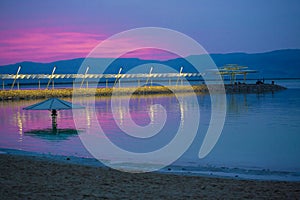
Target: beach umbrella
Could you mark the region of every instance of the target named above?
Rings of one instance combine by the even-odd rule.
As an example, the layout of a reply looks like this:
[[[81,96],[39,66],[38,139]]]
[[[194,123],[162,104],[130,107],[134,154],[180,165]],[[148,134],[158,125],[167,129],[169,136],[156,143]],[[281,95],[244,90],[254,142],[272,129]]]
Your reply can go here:
[[[47,110],[51,111],[52,121],[52,126],[53,130],[55,130],[57,129],[57,125],[56,121],[57,111],[60,110],[79,109],[85,108],[84,107],[77,105],[71,103],[57,98],[51,98],[46,100],[32,105],[24,108],[22,109],[27,110]]]

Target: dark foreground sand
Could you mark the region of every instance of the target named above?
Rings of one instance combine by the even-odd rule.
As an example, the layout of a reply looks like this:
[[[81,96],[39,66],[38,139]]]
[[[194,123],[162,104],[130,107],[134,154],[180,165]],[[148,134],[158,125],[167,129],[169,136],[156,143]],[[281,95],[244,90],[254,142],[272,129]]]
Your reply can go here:
[[[300,182],[255,181],[217,178],[199,177],[172,175],[151,173],[141,174],[135,174],[125,173],[105,168],[83,166],[54,161],[48,161],[27,156],[0,154],[0,199],[209,199],[247,198],[280,199],[300,199]]]

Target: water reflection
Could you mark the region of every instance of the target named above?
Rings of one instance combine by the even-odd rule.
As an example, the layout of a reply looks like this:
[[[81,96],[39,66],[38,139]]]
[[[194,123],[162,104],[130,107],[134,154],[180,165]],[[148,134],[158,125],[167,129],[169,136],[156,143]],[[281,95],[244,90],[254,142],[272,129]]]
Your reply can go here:
[[[186,113],[191,111],[194,107],[188,97],[182,96],[177,100],[172,96],[154,96],[150,97],[136,97],[131,100],[130,112],[124,108],[124,98],[117,98],[113,100],[117,102],[118,117],[116,119],[120,125],[126,123],[128,117],[132,117],[136,124],[145,125],[155,122],[155,118],[159,117],[160,109],[152,104],[160,104],[165,105],[168,109],[178,113],[180,117],[179,123],[184,123]],[[51,117],[48,111],[34,111],[36,112],[22,110],[23,107],[33,104],[40,100],[28,100],[24,101],[4,101],[0,102],[1,118],[0,123],[2,132],[14,132],[15,127],[18,134],[18,140],[23,141],[23,133],[29,128],[35,130],[39,130],[51,128]],[[227,102],[227,112],[232,114],[237,113],[247,113],[249,108],[256,105],[248,101],[249,95],[245,94],[241,94],[239,95],[236,94],[232,95],[228,95]],[[108,124],[112,119],[110,114],[111,112],[111,98],[96,98],[96,106],[98,118],[106,118]],[[75,124],[74,126],[72,111],[59,111],[57,119],[58,128],[62,129],[71,128],[75,129]],[[83,112],[84,119],[81,120],[90,127],[93,122],[89,105],[91,102],[88,101],[83,103],[85,103],[87,107]],[[210,111],[210,100],[209,95],[203,95],[198,97],[199,103],[203,111]],[[258,100],[261,100],[262,96],[257,96]],[[71,101],[71,99],[67,99],[66,100]],[[253,102],[253,97],[251,97],[251,98]]]
[[[249,105],[248,101],[247,100],[247,94],[231,94],[227,95],[227,112],[234,113],[236,113],[247,112]]]
[[[113,100],[118,102],[118,121],[120,124],[124,124],[128,117],[132,117],[137,124],[144,125],[148,123],[154,123],[156,117],[159,117],[160,110],[157,106],[150,106],[154,104],[161,104],[174,111],[178,112],[180,119],[179,123],[184,123],[185,113],[190,112],[194,107],[189,100],[188,95],[187,97],[183,96],[176,100],[176,98],[172,96],[153,96],[151,97],[136,97],[131,100],[130,112],[125,109],[123,104],[125,100],[122,98],[117,98]],[[23,132],[29,129],[28,128],[36,130],[51,128],[51,117],[48,111],[34,111],[36,112],[22,110],[23,107],[33,104],[40,100],[29,100],[24,101],[4,101],[0,102],[0,109],[1,111],[0,116],[2,120],[0,120],[1,130],[11,132],[16,128],[19,136],[19,140],[22,141]],[[230,95],[227,99],[227,106],[228,112],[235,113],[246,112],[251,105],[247,99],[247,94],[241,95]],[[75,128],[73,118],[72,111],[59,111],[58,113],[57,122],[58,128],[64,129],[69,128]],[[111,113],[111,98],[96,98],[96,109],[99,111],[98,114],[99,119],[103,117],[108,117],[108,113]],[[88,101],[83,103],[85,103],[87,107],[83,112],[84,119],[82,119],[90,128],[92,121],[91,111],[89,106],[90,102]],[[210,99],[208,95],[199,96],[199,103],[203,110],[210,110]],[[66,99],[67,101],[71,101],[71,99]]]
[[[89,109],[85,109],[86,120],[87,124],[87,128],[90,128],[91,126],[91,117],[90,110]]]
[[[25,135],[42,139],[51,141],[55,141],[66,140],[70,137],[73,137],[77,135],[78,133],[76,129],[55,129],[50,128],[46,129],[34,130],[24,131]]]
[[[23,125],[20,111],[18,108],[17,115],[17,124],[19,131],[19,142],[22,142],[23,138]]]
[[[180,108],[181,118],[180,122],[182,127],[184,124],[185,108],[187,104],[185,103],[184,105],[184,101],[181,97],[179,100],[180,104],[179,102]]]
[[[296,168],[300,170],[300,163],[299,159],[300,149],[299,142],[300,90],[293,90],[261,95],[251,94],[239,94],[227,95],[227,114],[225,125],[220,139],[212,152],[205,159],[199,160],[198,153],[203,139],[199,136],[192,147],[183,157],[183,163],[195,163],[195,165],[215,165],[255,167],[278,168],[287,170]],[[113,119],[111,108],[111,99],[102,97],[86,99],[82,102],[86,109],[77,112],[81,112],[80,123],[92,132],[98,132],[93,127],[93,123],[100,123],[101,127],[108,133],[111,140],[121,148],[131,151],[142,148],[146,152],[162,147],[172,139],[174,131],[183,123],[187,123],[187,117],[191,112],[196,112],[194,102],[190,101],[189,96],[182,95],[177,99],[173,96],[157,96],[135,97],[130,100],[129,111],[124,106],[125,98],[115,98],[116,103],[117,119]],[[49,111],[27,111],[22,108],[40,101],[39,99],[30,101],[0,101],[0,147],[20,149],[45,153],[51,153],[90,157],[77,135],[83,133],[87,130],[77,133],[74,122],[72,111],[67,110],[58,112],[57,122],[58,126],[57,132],[53,132]],[[137,125],[144,126],[161,121],[162,111],[160,106],[150,106],[156,104],[160,104],[166,109],[169,116],[164,128],[158,136],[148,143],[123,136],[118,124],[126,126],[130,117]],[[210,114],[211,108],[209,95],[198,95],[198,101],[201,113],[199,135],[205,132],[210,120]],[[93,100],[95,104],[95,113],[91,105]],[[156,145],[150,145],[152,141]],[[64,99],[70,101],[72,99]],[[52,141],[60,141],[56,143]]]

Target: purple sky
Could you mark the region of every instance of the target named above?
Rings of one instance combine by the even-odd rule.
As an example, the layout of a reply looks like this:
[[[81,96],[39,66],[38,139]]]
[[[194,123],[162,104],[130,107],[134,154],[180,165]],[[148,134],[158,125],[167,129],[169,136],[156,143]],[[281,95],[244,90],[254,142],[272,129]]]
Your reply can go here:
[[[180,1],[180,3],[171,0],[153,1],[142,1],[136,0],[122,1],[100,0],[28,0],[24,1],[18,0],[0,0],[0,65],[25,61],[45,62],[86,56],[98,43],[110,36],[119,32],[134,28],[149,26],[155,26],[173,29],[181,32],[191,37],[197,41],[210,53],[245,52],[249,53],[291,48],[300,48],[300,0],[272,0],[268,1],[254,0],[228,0],[224,1],[214,0]],[[138,57],[143,57],[143,54],[137,54]]]

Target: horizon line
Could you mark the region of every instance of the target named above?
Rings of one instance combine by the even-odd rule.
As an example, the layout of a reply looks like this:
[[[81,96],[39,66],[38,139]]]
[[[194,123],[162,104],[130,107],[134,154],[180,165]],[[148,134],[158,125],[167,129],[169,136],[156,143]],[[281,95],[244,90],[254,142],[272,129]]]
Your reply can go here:
[[[96,59],[137,59],[147,61],[168,61],[181,58],[186,58],[191,56],[210,55],[217,55],[236,54],[249,54],[247,55],[256,54],[261,54],[270,53],[278,51],[300,51],[300,48],[288,48],[284,49],[281,49],[265,51],[252,53],[246,52],[238,52],[240,51],[235,52],[217,53],[211,53],[195,55],[191,55],[184,57],[177,57],[162,59],[152,58],[154,59],[149,58],[131,57],[121,57],[117,58],[109,57],[91,57],[89,58]],[[19,64],[24,63],[37,63],[48,64],[62,61],[66,61],[80,59],[85,59],[88,57],[74,57],[76,58],[62,59],[55,60],[48,62],[50,61],[43,62],[39,61],[35,61],[25,60],[20,62],[4,64],[0,64],[0,67],[4,67],[6,66]]]

